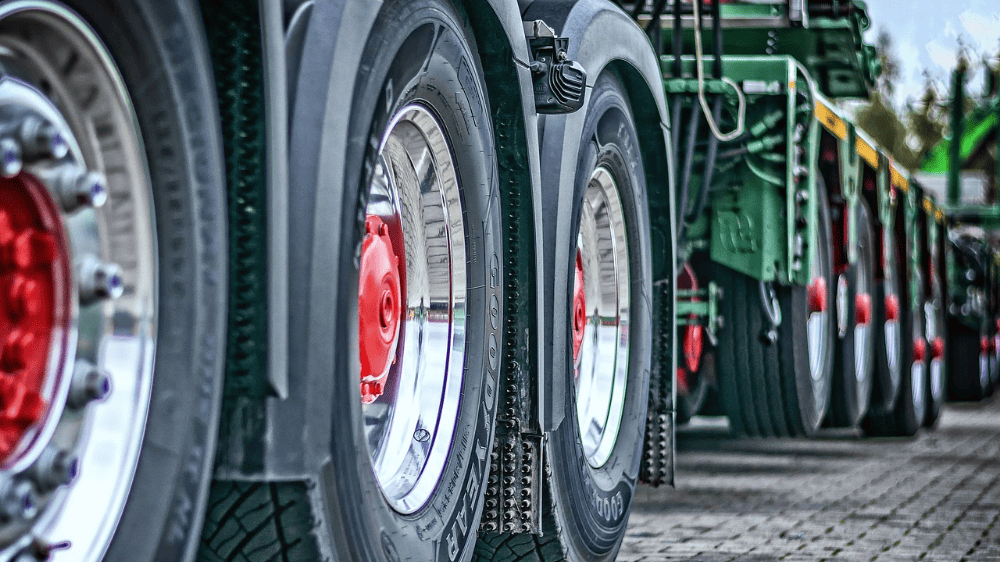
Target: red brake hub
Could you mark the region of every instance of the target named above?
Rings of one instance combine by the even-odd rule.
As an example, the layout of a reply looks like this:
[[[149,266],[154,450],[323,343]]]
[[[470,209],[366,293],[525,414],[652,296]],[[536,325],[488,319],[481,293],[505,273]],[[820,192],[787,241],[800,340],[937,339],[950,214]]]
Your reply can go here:
[[[813,279],[807,288],[807,296],[809,311],[811,313],[825,312],[827,308],[827,288],[826,281],[823,277],[818,277]]]
[[[926,359],[927,351],[926,341],[922,338],[918,338],[914,340],[913,347],[913,356],[914,362],[924,362]]]
[[[48,375],[50,355],[62,345],[53,338],[62,337],[66,330],[55,330],[68,322],[70,290],[69,255],[58,209],[44,186],[32,176],[22,173],[10,179],[0,179],[0,461],[6,461],[30,428],[44,417],[48,409],[42,394]]]
[[[581,251],[578,249],[576,255],[575,266],[573,302],[573,349],[574,363],[579,360],[579,353],[583,342],[587,318],[586,307],[586,298],[584,288],[584,276]]]
[[[371,215],[366,218],[366,234],[363,243],[359,279],[359,335],[361,374],[361,393],[363,403],[371,403],[382,394],[389,371],[395,359],[402,313],[402,306],[400,273],[401,261],[393,248],[388,226],[381,218]]]
[[[871,299],[869,294],[865,293],[856,294],[856,304],[855,321],[857,325],[868,326],[871,320]]]
[[[944,353],[944,340],[940,337],[936,337],[931,343],[931,356],[932,360],[938,360],[942,358]]]
[[[980,342],[981,346],[981,353],[984,354],[988,353],[989,349],[989,338],[985,337],[982,337]]]
[[[885,298],[885,321],[895,321],[899,319],[900,311],[898,296],[894,295],[887,295]]]

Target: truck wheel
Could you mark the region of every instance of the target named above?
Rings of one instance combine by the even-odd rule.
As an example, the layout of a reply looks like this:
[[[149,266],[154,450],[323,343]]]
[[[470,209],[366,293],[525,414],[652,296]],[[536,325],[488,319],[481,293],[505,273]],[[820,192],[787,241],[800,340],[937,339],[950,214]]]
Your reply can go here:
[[[836,326],[833,312],[829,304],[835,303],[835,281],[832,270],[831,222],[825,185],[820,175],[817,179],[818,222],[812,242],[816,250],[810,273],[810,285],[782,287],[779,291],[782,319],[777,346],[779,354],[778,371],[785,384],[790,435],[811,434],[818,429],[828,409],[830,400],[834,343]]]
[[[846,314],[846,328],[844,336],[838,340],[837,351],[835,358],[831,412],[832,425],[839,427],[855,427],[861,422],[867,411],[871,395],[874,348],[872,321],[872,298],[874,291],[874,237],[868,204],[862,201],[857,205],[858,261],[847,273],[849,279],[845,310],[837,312]]]
[[[321,99],[317,106],[348,122],[346,139],[336,137],[337,125],[322,129],[323,146],[347,146],[341,154],[326,148],[320,159],[344,160],[344,177],[324,178],[321,162],[311,192],[293,190],[291,206],[299,220],[291,228],[291,265],[295,278],[292,314],[303,321],[289,323],[293,370],[304,371],[291,381],[319,391],[328,420],[307,419],[307,431],[328,432],[329,449],[319,451],[321,465],[302,482],[231,482],[216,497],[206,520],[201,560],[357,560],[467,560],[471,557],[482,508],[496,417],[497,377],[502,330],[500,207],[494,138],[482,69],[464,15],[446,0],[390,0],[381,6],[367,39],[362,42],[353,96],[344,100]]]
[[[924,318],[924,304],[922,272],[918,269],[909,272],[908,284],[911,292],[915,290],[915,294],[908,295],[900,318],[901,332],[906,335],[900,343],[901,375],[900,393],[893,409],[884,413],[873,413],[868,416],[863,424],[864,431],[873,436],[911,436],[916,434],[925,419],[927,396],[926,382],[927,378],[927,344],[925,339]],[[896,245],[897,257],[901,254],[908,257],[900,263],[908,263],[913,250],[908,237],[905,244]]]
[[[576,174],[576,187],[571,262],[564,265],[570,278],[572,318],[565,336],[573,342],[566,365],[574,366],[564,374],[572,391],[565,396],[566,417],[549,439],[547,464],[551,472],[545,490],[542,537],[492,533],[482,535],[476,550],[477,560],[506,561],[520,560],[579,561],[614,560],[623,539],[639,470],[647,408],[652,341],[652,301],[650,236],[645,179],[631,108],[622,84],[610,73],[602,73],[593,88],[585,117]]]
[[[875,310],[875,357],[873,386],[869,414],[883,414],[892,411],[896,403],[902,378],[902,326],[900,317],[901,289],[900,260],[896,251],[891,231],[882,230],[878,237],[883,265],[883,278],[875,282],[875,298],[873,303]]]
[[[0,339],[0,402],[0,501],[6,506],[0,527],[0,547],[4,559],[108,561],[190,560],[197,544],[214,454],[223,371],[227,264],[225,187],[210,68],[197,15],[183,2],[41,1],[0,4],[0,248]],[[172,30],[169,43],[160,31]]]
[[[807,287],[798,286],[782,287],[772,283],[763,283],[727,269],[719,269],[717,277],[724,290],[721,308],[726,327],[720,334],[716,365],[720,400],[734,433],[752,436],[793,436],[813,433],[819,428],[829,404],[833,359],[834,319],[826,304],[834,302],[830,237],[831,229],[828,209],[825,204],[819,207],[819,220],[811,244],[818,248]],[[820,178],[818,182],[819,201],[825,201],[825,189]],[[772,327],[774,320],[781,322],[776,330]]]

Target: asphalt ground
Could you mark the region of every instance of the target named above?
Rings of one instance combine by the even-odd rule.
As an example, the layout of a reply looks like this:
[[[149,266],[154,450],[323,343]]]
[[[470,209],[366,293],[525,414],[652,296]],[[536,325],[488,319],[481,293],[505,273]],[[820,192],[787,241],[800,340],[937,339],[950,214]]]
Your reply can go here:
[[[909,439],[863,439],[855,431],[829,430],[812,439],[745,440],[731,437],[724,418],[696,418],[691,425],[678,429],[676,489],[639,487],[619,562],[688,560],[710,562],[765,561],[887,561],[910,560],[941,561],[1000,561],[1000,398],[984,404],[948,404],[937,428]]]

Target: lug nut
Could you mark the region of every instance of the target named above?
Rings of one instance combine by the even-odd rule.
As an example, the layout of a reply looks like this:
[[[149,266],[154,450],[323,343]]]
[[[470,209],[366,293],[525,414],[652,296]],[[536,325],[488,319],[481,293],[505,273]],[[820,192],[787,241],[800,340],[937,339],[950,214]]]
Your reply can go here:
[[[53,447],[49,447],[43,451],[38,460],[31,466],[28,473],[40,492],[46,493],[73,481],[78,474],[79,462],[77,457],[71,451]]]
[[[65,139],[54,125],[34,116],[29,116],[23,120],[18,129],[18,136],[23,148],[23,155],[26,160],[33,161],[45,158],[61,159],[67,155],[69,147]]]
[[[107,200],[108,196],[105,180],[102,175],[71,164],[66,164],[41,172],[42,178],[52,189],[56,198],[66,212],[72,212],[81,208],[88,207],[96,208],[102,206]]]
[[[37,513],[38,497],[33,485],[27,481],[22,480],[7,483],[0,497],[0,521],[7,523],[17,519],[32,519]]]
[[[79,292],[80,304],[84,306],[103,300],[120,298],[124,291],[124,282],[120,268],[117,264],[104,262],[93,256],[88,255],[83,257],[78,265]]]
[[[66,403],[73,408],[82,408],[92,401],[104,399],[111,392],[111,384],[110,379],[106,372],[102,371],[92,364],[84,360],[78,360],[75,366],[73,377]]]
[[[4,138],[0,140],[0,175],[7,178],[13,177],[20,173],[23,164],[21,146],[11,138]]]

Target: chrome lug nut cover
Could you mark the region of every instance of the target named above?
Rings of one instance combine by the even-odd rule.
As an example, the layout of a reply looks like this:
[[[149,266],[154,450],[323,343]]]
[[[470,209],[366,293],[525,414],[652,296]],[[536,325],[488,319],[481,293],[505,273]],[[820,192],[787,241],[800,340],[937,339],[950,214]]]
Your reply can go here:
[[[120,298],[124,291],[124,283],[121,269],[117,264],[103,262],[93,256],[84,256],[78,266],[79,292],[80,304],[84,306],[103,300]]]
[[[17,131],[19,140],[22,146],[22,153],[25,160],[32,161],[47,158],[58,160],[63,158],[69,153],[69,146],[65,139],[56,126],[36,116],[28,116],[23,119]]]
[[[98,208],[104,205],[108,196],[105,178],[100,174],[72,164],[64,164],[41,172],[42,178],[53,191],[53,195],[68,214],[83,208]]]
[[[8,138],[4,138],[0,140],[0,175],[6,178],[10,178],[16,176],[22,170],[23,162],[21,148],[19,144],[12,139]]]
[[[73,408],[81,408],[96,400],[101,400],[107,397],[111,390],[111,383],[110,378],[106,373],[85,360],[78,360],[75,368],[66,404]]]
[[[3,486],[0,492],[0,521],[8,522],[33,518],[37,512],[38,498],[36,490],[30,482],[23,480],[8,480],[6,486]]]
[[[36,463],[30,467],[27,473],[37,487],[40,492],[45,493],[51,492],[60,486],[69,484],[77,476],[79,464],[77,457],[73,451],[49,446],[42,454]]]

